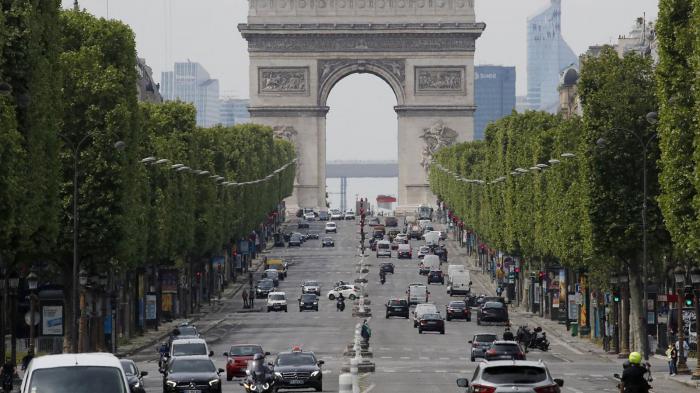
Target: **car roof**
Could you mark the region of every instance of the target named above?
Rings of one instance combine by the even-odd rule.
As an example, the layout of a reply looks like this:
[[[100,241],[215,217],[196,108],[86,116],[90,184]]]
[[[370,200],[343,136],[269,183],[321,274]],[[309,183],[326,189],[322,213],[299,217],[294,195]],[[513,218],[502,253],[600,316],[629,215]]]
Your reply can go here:
[[[381,240],[377,243],[388,244],[389,244],[391,243],[387,240]]]
[[[198,360],[208,360],[213,362],[209,356],[205,355],[188,355],[186,356],[178,356],[173,358],[173,361]]]
[[[543,368],[546,369],[547,367],[545,363],[541,361],[514,360],[498,360],[496,361],[489,361],[480,364],[482,368],[496,367],[511,366],[523,366]]]
[[[32,370],[60,367],[81,366],[115,367],[121,369],[121,363],[117,357],[112,354],[106,353],[80,353],[76,354],[60,354],[35,357],[32,361]]]
[[[189,338],[185,339],[174,339],[171,344],[183,344],[206,343],[206,340],[201,338]]]
[[[518,343],[516,341],[512,340],[497,340],[492,343],[496,344],[511,345],[518,345]]]
[[[424,306],[423,307],[429,306],[434,307],[436,307],[436,305],[432,303],[421,303],[416,305],[416,309],[418,307]]]
[[[286,293],[281,291],[276,291],[278,292],[270,292],[269,295],[282,295],[286,296]]]

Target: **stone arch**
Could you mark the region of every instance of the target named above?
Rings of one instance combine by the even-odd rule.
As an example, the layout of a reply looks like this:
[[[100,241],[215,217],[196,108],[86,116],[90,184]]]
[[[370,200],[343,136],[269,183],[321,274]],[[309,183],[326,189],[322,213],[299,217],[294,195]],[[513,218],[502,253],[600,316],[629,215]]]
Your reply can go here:
[[[360,73],[365,73],[372,74],[380,78],[390,86],[396,98],[398,107],[404,105],[405,101],[405,83],[406,79],[405,70],[405,60],[401,59],[394,59],[368,60],[360,59],[356,60],[350,59],[345,60],[319,60],[318,69],[318,105],[322,107],[326,106],[329,95],[335,85],[344,78],[350,75]]]

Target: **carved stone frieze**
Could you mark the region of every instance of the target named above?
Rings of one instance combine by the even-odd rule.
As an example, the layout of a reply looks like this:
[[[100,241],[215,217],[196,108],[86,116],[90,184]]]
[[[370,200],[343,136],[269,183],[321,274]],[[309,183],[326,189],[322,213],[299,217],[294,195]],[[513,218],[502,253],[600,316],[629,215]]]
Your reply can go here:
[[[259,74],[258,78],[259,84],[259,94],[308,94],[309,89],[308,84],[308,68],[304,67],[295,67],[291,68],[259,68]]]
[[[456,131],[446,126],[442,121],[439,121],[432,126],[423,130],[423,135],[419,137],[424,140],[425,144],[422,152],[421,165],[427,171],[428,171],[434,155],[437,151],[444,147],[450,146],[456,142],[458,135]]]
[[[249,6],[251,10],[256,12],[256,15],[273,15],[284,14],[292,11],[296,14],[307,15],[314,15],[324,11],[342,15],[346,14],[353,15],[357,11],[391,11],[416,13],[420,14],[433,15],[437,12],[442,12],[446,15],[452,15],[456,12],[466,11],[465,15],[470,15],[474,8],[474,0],[249,0]]]
[[[445,34],[374,34],[370,35],[360,34],[290,34],[247,34],[249,52],[454,52],[475,51],[475,39],[473,35],[461,33]]]
[[[465,83],[465,75],[466,71],[465,67],[415,67],[415,74],[416,93],[437,93],[441,94],[448,93],[455,93],[462,94],[466,92]]]
[[[335,59],[333,60],[319,60],[318,64],[319,86],[324,86],[328,79],[338,70],[346,67],[355,65],[359,67],[366,66],[371,66],[379,68],[391,75],[404,86],[406,77],[405,68],[405,59]]]

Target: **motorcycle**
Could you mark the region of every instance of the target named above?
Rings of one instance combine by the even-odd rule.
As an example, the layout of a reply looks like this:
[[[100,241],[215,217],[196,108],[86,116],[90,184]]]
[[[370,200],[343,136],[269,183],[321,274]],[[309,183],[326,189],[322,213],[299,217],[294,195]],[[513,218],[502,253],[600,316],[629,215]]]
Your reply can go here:
[[[241,384],[244,388],[247,393],[271,393],[275,391],[274,388],[275,382],[273,377],[271,373],[253,372],[246,370],[247,377],[245,379]]]
[[[550,343],[549,342],[546,336],[546,332],[541,332],[541,336],[538,331],[534,337],[530,347],[533,348],[539,349],[544,352],[548,351]]]
[[[649,387],[649,393],[653,390],[651,383],[653,382],[653,378],[651,370],[651,366],[649,362],[645,362],[644,366],[646,369],[645,378]],[[619,393],[626,393],[624,388],[624,384],[622,382],[620,374],[615,373],[613,376],[618,381],[617,385],[617,389],[619,389]],[[630,366],[628,362],[623,363],[623,368],[626,368]]]
[[[164,343],[158,348],[157,347],[157,351],[159,354],[159,358],[158,363],[159,369],[163,369],[167,363],[168,357],[168,350],[167,345],[168,344]]]
[[[523,346],[526,352],[529,346],[529,345],[533,338],[533,334],[527,325],[520,325],[516,333],[516,341]]]
[[[337,305],[337,311],[343,312],[345,308],[345,303],[344,299],[339,297],[337,300],[336,307]]]
[[[383,274],[381,275],[380,276],[380,282],[382,285],[385,284],[386,280],[386,276]]]

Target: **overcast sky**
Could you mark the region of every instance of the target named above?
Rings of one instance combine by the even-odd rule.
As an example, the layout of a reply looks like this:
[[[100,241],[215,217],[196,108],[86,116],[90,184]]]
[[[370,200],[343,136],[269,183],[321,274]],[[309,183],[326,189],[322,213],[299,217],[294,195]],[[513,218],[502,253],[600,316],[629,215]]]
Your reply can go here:
[[[172,69],[172,62],[189,60],[201,63],[210,73],[213,78],[219,78],[223,95],[248,97],[248,62],[246,44],[236,29],[237,24],[246,22],[247,0],[81,0],[79,5],[96,15],[119,19],[130,25],[135,32],[139,56],[145,58],[154,71],[155,80],[160,80],[160,71]],[[391,90],[378,78],[365,75],[354,75],[342,81],[334,89],[328,102],[331,109],[328,119],[328,156],[333,159],[396,159],[396,115],[391,109],[396,103]],[[526,18],[545,5],[550,0],[476,0],[477,20],[487,23],[487,29],[477,43],[476,64],[513,65],[517,66],[517,89],[519,96],[526,91]],[[656,19],[658,0],[562,0],[562,29],[564,37],[577,54],[584,52],[589,45],[608,43],[629,31],[635,19],[645,12],[649,19]],[[72,7],[73,0],[62,0],[65,7]],[[369,142],[380,149],[359,147]]]

